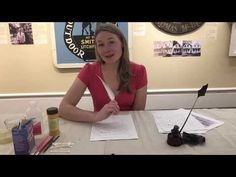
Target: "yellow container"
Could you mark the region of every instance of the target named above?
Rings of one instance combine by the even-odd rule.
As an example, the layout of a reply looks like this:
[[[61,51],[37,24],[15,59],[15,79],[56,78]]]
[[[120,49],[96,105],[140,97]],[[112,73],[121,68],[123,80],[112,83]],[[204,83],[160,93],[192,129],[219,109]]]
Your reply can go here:
[[[49,135],[52,136],[56,136],[60,134],[59,126],[59,122],[58,109],[57,107],[51,107],[47,109],[48,121],[49,131]]]

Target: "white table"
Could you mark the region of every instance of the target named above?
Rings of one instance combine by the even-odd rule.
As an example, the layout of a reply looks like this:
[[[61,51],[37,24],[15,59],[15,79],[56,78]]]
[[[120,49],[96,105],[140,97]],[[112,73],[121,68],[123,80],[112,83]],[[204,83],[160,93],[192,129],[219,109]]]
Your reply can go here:
[[[169,146],[166,142],[167,138],[167,134],[160,134],[156,127],[153,115],[148,111],[132,111],[130,112],[134,121],[137,133],[139,138],[130,140],[120,140],[98,141],[90,141],[90,136],[92,124],[90,123],[74,122],[62,119],[60,121],[60,125],[61,135],[57,142],[73,142],[74,144],[68,153],[52,153],[48,151],[44,154],[56,154],[77,155],[110,154],[147,154],[166,155],[188,154],[192,154],[196,155],[201,154],[236,154],[236,109],[196,109],[195,112],[205,115],[224,122],[224,124],[207,132],[207,133],[203,135],[206,139],[206,143],[202,145],[191,146],[186,144],[176,147]],[[13,146],[11,143],[6,145],[0,145],[0,154],[14,154]]]

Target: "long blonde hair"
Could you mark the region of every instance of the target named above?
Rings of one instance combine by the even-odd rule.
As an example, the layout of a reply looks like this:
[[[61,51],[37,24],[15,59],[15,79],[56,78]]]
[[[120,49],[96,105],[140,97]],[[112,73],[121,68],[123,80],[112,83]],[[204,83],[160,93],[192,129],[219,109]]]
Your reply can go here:
[[[129,52],[127,43],[126,39],[121,31],[115,24],[107,22],[108,23],[100,23],[97,26],[95,33],[95,42],[97,36],[100,32],[105,31],[112,33],[118,36],[118,37],[121,41],[122,45],[122,55],[119,61],[119,64],[117,72],[118,72],[119,77],[120,81],[118,90],[120,91],[124,91],[131,92],[130,79],[132,75],[131,70],[129,56]],[[95,44],[95,53],[97,61],[103,64],[105,63],[99,55],[97,51],[96,42]]]

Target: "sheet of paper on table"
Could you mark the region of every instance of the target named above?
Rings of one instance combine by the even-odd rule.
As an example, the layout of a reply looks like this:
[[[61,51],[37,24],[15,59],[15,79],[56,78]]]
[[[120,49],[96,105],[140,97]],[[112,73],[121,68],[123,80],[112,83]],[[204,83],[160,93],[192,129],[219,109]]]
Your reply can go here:
[[[117,115],[112,115],[108,118],[99,122],[95,123],[92,127],[90,141],[109,140],[128,139],[137,139],[138,137],[133,120],[131,114],[119,114]]]
[[[179,110],[171,110],[155,111],[151,111],[154,117],[157,128],[160,133],[168,133],[173,129],[174,125],[178,125],[181,128],[189,113],[189,110],[181,109],[177,109]],[[184,131],[190,133],[205,133],[211,129],[219,126],[223,124],[223,122],[214,119],[197,113],[192,112],[189,118],[182,131]]]

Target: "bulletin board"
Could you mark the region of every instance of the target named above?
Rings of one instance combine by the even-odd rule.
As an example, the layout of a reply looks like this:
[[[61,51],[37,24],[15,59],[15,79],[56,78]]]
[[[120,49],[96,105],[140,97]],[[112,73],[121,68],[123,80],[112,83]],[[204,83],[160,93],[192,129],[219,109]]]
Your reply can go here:
[[[95,45],[94,35],[98,22],[57,22],[52,24],[51,28],[53,39],[52,44],[54,65],[58,68],[79,68],[83,67],[86,63],[95,61],[95,54],[94,49]],[[128,22],[111,22],[116,24],[121,30],[125,36],[127,41],[129,45],[128,39],[129,41],[128,34]]]

